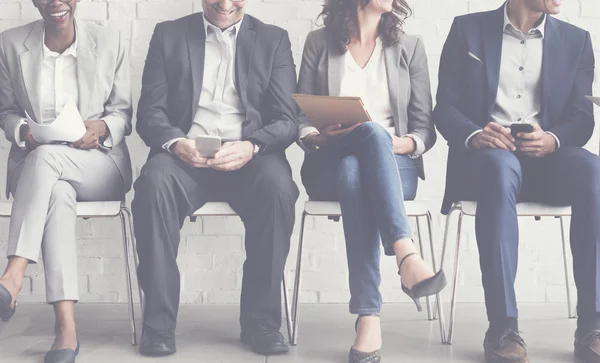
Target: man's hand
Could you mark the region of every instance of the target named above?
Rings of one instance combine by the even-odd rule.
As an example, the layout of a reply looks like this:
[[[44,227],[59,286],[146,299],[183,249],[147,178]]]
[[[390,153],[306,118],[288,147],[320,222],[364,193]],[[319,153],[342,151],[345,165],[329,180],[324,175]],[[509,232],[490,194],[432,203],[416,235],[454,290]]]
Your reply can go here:
[[[474,149],[495,148],[499,148],[508,151],[516,151],[515,140],[512,136],[509,129],[502,126],[494,122],[489,122],[481,132],[473,137],[471,141],[471,145]]]
[[[29,127],[30,126],[26,124],[21,126],[20,131],[20,136],[21,140],[25,142],[26,148],[29,152],[33,150],[38,146],[40,145],[33,137],[31,131]]]
[[[303,140],[303,142],[309,145],[314,145],[320,147],[324,147],[327,143],[329,138],[345,134],[353,130],[361,124],[359,123],[343,129],[341,124],[330,125],[321,130],[320,133],[313,133],[306,136]]]
[[[195,141],[188,139],[183,139],[176,142],[172,147],[172,152],[180,159],[189,165],[193,167],[200,168],[204,168],[208,167],[207,162],[208,159],[201,157],[195,146]]]
[[[78,140],[71,144],[71,146],[80,149],[87,150],[94,149],[98,148],[99,144],[99,138],[105,136],[107,132],[107,128],[106,123],[102,120],[85,120],[84,124],[86,128],[86,132],[82,138]]]
[[[416,149],[416,142],[412,138],[404,136],[405,137],[398,137],[394,135],[393,137],[393,150],[394,154],[399,155],[408,155],[413,153]]]
[[[225,171],[231,171],[238,170],[248,163],[253,158],[254,150],[254,144],[248,141],[235,141],[224,143],[213,159],[209,159],[207,163],[208,166],[216,170]]]
[[[517,148],[523,155],[537,158],[542,157],[555,151],[557,146],[555,138],[550,134],[546,133],[538,124],[533,124],[534,131],[530,133],[518,133],[516,142]]]

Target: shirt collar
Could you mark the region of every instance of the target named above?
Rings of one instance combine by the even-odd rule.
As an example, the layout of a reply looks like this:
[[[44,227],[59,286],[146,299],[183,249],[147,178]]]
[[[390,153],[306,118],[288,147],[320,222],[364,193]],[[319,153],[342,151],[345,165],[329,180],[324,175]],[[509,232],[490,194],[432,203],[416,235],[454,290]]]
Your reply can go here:
[[[45,44],[45,27],[42,33],[43,58],[45,60],[52,57],[57,57],[61,55],[59,53],[51,51]],[[77,38],[78,38],[76,33],[75,35],[75,39],[73,43],[62,53],[62,55],[67,56],[71,55],[72,56],[76,58],[77,58],[77,45],[78,41]]]
[[[541,22],[535,27],[531,29],[529,33],[533,33],[537,31],[542,35],[542,39],[545,35],[545,26],[547,18],[547,14],[544,14]],[[503,29],[505,29],[509,26],[518,31],[520,31],[519,29],[512,24],[508,16],[508,7],[509,1],[507,1],[504,8],[504,24]]]
[[[222,30],[209,22],[204,13],[203,14],[204,28],[206,37],[209,33],[209,29],[212,31],[219,33],[226,33],[232,31],[233,31],[236,40],[239,33],[241,25],[244,19],[244,17],[237,23],[224,30]]]

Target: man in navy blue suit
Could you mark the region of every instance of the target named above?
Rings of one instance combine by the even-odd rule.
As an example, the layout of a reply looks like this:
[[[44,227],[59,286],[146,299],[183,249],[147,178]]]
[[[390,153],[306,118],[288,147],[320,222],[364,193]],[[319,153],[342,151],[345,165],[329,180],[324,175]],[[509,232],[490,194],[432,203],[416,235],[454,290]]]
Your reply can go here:
[[[590,138],[594,129],[593,106],[584,96],[591,94],[594,74],[594,55],[589,32],[551,17],[559,12],[562,0],[510,0],[498,10],[460,16],[455,19],[441,57],[437,102],[433,117],[439,130],[449,144],[447,181],[443,212],[447,213],[452,203],[461,200],[477,200],[476,231],[489,326],[484,342],[486,361],[504,363],[529,362],[524,342],[518,332],[518,313],[514,288],[518,256],[518,224],[516,210],[517,200],[572,206],[571,240],[574,263],[574,273],[578,291],[578,327],[575,337],[575,354],[585,362],[600,363],[600,158],[582,148]],[[514,124],[532,125],[532,132],[522,132],[512,135],[510,127]]]

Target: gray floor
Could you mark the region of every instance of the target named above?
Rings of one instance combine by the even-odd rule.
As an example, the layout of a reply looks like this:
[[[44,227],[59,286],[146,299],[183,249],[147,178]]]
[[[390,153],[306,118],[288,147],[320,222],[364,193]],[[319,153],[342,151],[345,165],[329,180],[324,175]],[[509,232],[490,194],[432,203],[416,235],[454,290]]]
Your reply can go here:
[[[298,346],[294,347],[288,356],[268,357],[255,355],[239,343],[239,330],[237,322],[238,306],[182,306],[180,313],[177,340],[178,354],[161,359],[140,357],[130,344],[127,320],[127,310],[125,305],[112,305],[78,304],[77,309],[78,332],[82,347],[78,361],[83,363],[130,362],[257,362],[281,363],[288,362],[347,362],[347,351],[353,340],[353,318],[347,312],[347,307],[343,305],[303,305],[301,311],[301,321]],[[426,321],[425,313],[418,314],[412,305],[386,305],[383,317],[384,341],[383,362],[482,362],[482,340],[486,327],[483,304],[459,304],[454,343],[451,347],[440,344],[438,323]],[[573,332],[575,328],[575,321],[566,318],[566,306],[561,304],[521,305],[521,329],[529,347],[529,355],[532,363],[551,362],[575,362],[572,354]],[[43,363],[43,355],[53,342],[53,321],[51,308],[43,304],[22,304],[9,324],[0,323],[0,363]]]

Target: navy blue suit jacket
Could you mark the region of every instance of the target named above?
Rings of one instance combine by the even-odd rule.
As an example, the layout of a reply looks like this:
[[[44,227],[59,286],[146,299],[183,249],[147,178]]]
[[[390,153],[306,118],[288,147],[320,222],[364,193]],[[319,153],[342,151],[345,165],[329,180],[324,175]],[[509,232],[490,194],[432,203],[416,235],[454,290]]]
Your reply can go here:
[[[466,150],[465,141],[474,132],[483,128],[490,122],[497,95],[501,62],[504,16],[504,6],[497,10],[466,15],[455,18],[441,56],[437,102],[433,114],[435,124],[442,135],[448,141],[449,149],[446,189],[442,212],[447,213],[452,203],[458,200],[461,186],[464,182],[464,167],[461,156]],[[542,74],[542,97],[541,128],[554,134],[560,139],[561,147],[585,145],[592,135],[594,127],[593,104],[584,97],[591,94],[594,75],[594,56],[589,32],[549,16],[545,28]],[[469,56],[469,52],[478,57],[481,62]]]

